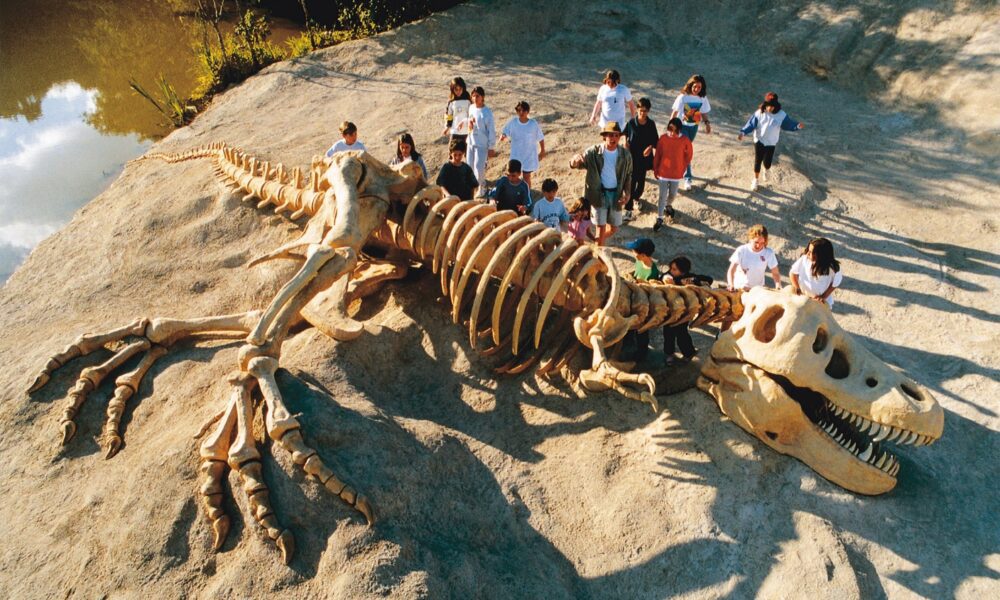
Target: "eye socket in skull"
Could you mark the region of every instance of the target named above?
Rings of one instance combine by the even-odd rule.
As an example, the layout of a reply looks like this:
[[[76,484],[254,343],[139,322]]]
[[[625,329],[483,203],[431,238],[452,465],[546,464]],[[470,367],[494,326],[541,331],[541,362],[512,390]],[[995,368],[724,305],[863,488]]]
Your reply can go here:
[[[765,310],[755,322],[753,326],[753,335],[756,340],[762,343],[769,343],[776,337],[776,327],[778,322],[784,314],[785,310],[781,305],[772,305]]]
[[[877,387],[879,382],[876,378],[872,377],[868,377],[867,379],[866,377],[866,385],[871,388],[873,388]]]
[[[813,343],[812,348],[813,352],[817,354],[821,352],[826,348],[828,340],[828,334],[824,328],[820,327],[817,331],[816,337]]]

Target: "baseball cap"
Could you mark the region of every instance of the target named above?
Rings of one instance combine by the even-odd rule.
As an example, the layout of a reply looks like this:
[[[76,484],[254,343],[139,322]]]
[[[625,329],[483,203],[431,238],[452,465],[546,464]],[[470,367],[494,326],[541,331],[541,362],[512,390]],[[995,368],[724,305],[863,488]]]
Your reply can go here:
[[[626,244],[626,248],[651,257],[655,251],[655,244],[650,238],[638,238]]]

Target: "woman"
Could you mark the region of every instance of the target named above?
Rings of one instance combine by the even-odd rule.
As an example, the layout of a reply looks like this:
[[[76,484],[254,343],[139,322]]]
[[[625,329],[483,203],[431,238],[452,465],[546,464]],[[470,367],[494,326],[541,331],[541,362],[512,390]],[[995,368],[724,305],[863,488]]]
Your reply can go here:
[[[425,182],[428,178],[428,172],[421,154],[416,150],[414,141],[410,133],[401,133],[397,140],[396,156],[389,163],[390,166],[395,166],[409,160],[417,163],[421,168]]]
[[[681,117],[682,121],[682,134],[693,142],[698,131],[700,123],[704,122],[706,135],[711,133],[711,126],[707,115],[711,110],[711,106],[707,98],[707,85],[704,77],[699,74],[694,74],[689,79],[675,100],[672,109],[671,118]],[[691,190],[693,177],[690,165],[686,168],[683,190]]]

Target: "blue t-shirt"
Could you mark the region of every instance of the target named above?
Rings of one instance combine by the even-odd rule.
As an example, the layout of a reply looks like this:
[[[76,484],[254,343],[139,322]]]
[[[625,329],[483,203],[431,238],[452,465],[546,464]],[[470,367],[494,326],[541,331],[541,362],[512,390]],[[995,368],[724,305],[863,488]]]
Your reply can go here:
[[[543,197],[533,204],[531,215],[532,217],[548,226],[558,230],[560,227],[560,223],[565,223],[569,221],[569,215],[561,199],[557,197],[550,202]]]
[[[521,205],[525,207],[526,211],[531,208],[531,202],[530,189],[527,184],[523,179],[516,186],[512,184],[506,176],[499,179],[493,192],[493,196],[496,202],[497,210],[511,210],[517,212],[517,206]]]

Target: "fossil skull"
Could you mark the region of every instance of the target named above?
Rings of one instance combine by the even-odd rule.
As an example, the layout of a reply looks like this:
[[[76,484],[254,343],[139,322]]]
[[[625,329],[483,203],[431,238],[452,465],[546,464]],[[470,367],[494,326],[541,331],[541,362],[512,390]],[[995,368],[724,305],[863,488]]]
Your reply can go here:
[[[814,300],[757,287],[743,296],[746,311],[730,330],[720,334],[699,380],[699,386],[715,398],[724,414],[776,451],[794,456],[831,481],[847,489],[864,494],[882,494],[894,488],[899,467],[898,459],[887,449],[888,443],[924,445],[936,441],[943,432],[943,411],[928,391],[888,366],[837,325],[826,305]]]

